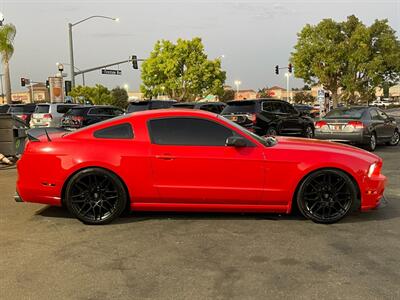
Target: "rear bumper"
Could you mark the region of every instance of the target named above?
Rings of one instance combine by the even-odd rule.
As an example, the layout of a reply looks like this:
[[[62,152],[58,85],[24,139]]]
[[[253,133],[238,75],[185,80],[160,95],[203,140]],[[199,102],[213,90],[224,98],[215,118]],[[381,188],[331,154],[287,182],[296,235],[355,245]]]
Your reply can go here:
[[[379,207],[384,201],[384,194],[385,186],[387,182],[387,178],[381,174],[378,176],[374,176],[371,178],[366,177],[364,187],[362,194],[361,211],[365,211]]]
[[[327,140],[338,142],[352,143],[357,144],[364,144],[368,143],[369,137],[369,136],[364,134],[361,132],[350,133],[338,132],[324,132],[317,130],[315,132],[315,137],[316,139]]]

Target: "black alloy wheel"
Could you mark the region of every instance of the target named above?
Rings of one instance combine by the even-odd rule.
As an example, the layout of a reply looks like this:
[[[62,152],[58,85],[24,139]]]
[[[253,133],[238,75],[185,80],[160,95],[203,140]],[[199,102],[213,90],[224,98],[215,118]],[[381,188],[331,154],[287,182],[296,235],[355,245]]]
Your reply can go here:
[[[393,134],[390,141],[387,144],[390,146],[395,146],[399,144],[400,139],[400,135],[398,130],[396,129]]]
[[[314,136],[314,132],[312,127],[311,126],[307,126],[304,132],[304,137],[309,138],[313,138]]]
[[[266,132],[266,136],[277,136],[278,134],[277,129],[274,127],[269,127]]]
[[[297,195],[297,202],[300,212],[307,218],[317,223],[335,223],[347,215],[354,207],[357,202],[357,193],[355,185],[347,174],[339,170],[333,169],[322,169],[311,174],[302,182]]]
[[[77,218],[86,224],[105,224],[111,222],[123,212],[126,206],[127,196],[123,185],[119,178],[114,174],[106,170],[98,168],[89,168],[81,171],[76,174],[70,179],[66,188],[65,202],[69,211]]]

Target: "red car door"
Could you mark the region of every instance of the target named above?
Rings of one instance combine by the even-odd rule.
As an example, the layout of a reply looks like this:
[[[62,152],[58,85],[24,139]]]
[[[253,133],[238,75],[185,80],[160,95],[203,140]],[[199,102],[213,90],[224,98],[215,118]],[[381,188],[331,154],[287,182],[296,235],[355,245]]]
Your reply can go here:
[[[149,131],[151,138],[151,151],[154,187],[158,192],[161,202],[171,203],[204,204],[262,204],[265,174],[264,169],[264,156],[262,147],[257,146],[249,141],[247,147],[238,147],[224,146],[228,136],[239,135],[235,131],[217,122],[205,119],[186,117],[174,118],[154,119],[149,121]]]

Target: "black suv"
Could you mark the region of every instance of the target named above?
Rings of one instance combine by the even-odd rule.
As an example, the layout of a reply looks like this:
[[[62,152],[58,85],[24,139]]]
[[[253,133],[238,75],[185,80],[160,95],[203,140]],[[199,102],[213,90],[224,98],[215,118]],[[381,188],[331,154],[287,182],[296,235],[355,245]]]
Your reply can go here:
[[[224,117],[233,121],[253,132],[261,136],[289,135],[302,136],[309,138],[314,137],[314,127],[313,120],[309,117],[305,116],[300,113],[289,103],[285,101],[272,99],[257,99],[255,100],[242,100],[230,101],[225,109],[221,113]]]
[[[144,101],[136,101],[130,102],[127,109],[127,113],[129,113],[141,111],[158,109],[169,108],[178,101],[174,100],[146,100]]]
[[[77,106],[72,108],[65,114],[61,120],[61,126],[65,128],[75,129],[83,127],[102,121],[124,114],[123,110],[119,108],[111,106]]]
[[[173,104],[173,107],[180,108],[196,109],[203,110],[211,112],[218,114],[220,114],[225,107],[226,107],[226,104],[221,102],[181,102]]]

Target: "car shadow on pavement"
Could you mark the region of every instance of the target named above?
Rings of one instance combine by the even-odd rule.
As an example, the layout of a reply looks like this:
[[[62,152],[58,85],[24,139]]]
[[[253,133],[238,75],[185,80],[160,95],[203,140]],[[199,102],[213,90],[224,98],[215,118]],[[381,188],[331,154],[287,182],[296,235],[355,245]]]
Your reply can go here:
[[[136,212],[133,211],[125,213],[111,224],[119,224],[139,222],[155,220],[169,219],[178,220],[255,220],[278,221],[307,221],[297,210],[288,215],[284,214],[262,213],[230,213],[208,212]],[[400,211],[398,207],[394,207],[391,203],[395,202],[400,203],[400,197],[398,196],[389,195],[387,199],[387,204],[383,207],[363,213],[356,212],[348,216],[339,222],[344,223],[354,223],[394,219],[400,217]],[[47,218],[57,218],[66,219],[75,218],[64,208],[58,207],[46,206],[36,212],[36,216],[39,216]]]

